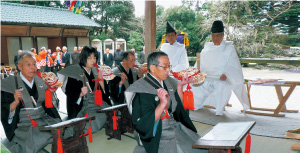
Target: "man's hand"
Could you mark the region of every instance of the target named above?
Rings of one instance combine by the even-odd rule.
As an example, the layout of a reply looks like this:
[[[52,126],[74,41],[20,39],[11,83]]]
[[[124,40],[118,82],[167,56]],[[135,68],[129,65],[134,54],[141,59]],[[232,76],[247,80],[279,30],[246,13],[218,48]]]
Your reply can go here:
[[[227,78],[228,77],[224,74],[223,73],[220,77],[220,80],[225,81]]]
[[[182,81],[179,82],[177,86],[177,91],[179,96],[182,102],[183,100],[184,95],[183,90],[183,86],[190,83],[194,83],[196,81],[192,78],[194,77],[188,78],[187,74],[186,76],[185,74],[182,78]]]
[[[161,88],[159,89],[157,89],[157,95],[160,100],[160,104],[156,107],[155,112],[155,122],[157,122],[160,118],[162,114],[166,108],[168,104],[169,95],[167,91],[165,89]]]
[[[81,90],[80,97],[82,97],[86,95],[88,91],[87,87],[82,87]]]
[[[20,101],[22,98],[22,94],[20,90],[15,90],[14,96],[14,100],[15,99],[13,103],[11,103],[10,107],[10,111],[14,111],[20,102]]]
[[[65,65],[65,63],[61,63],[60,65],[64,67]]]
[[[119,85],[123,85],[124,81],[125,83],[127,79],[127,77],[125,73],[121,73],[121,80],[119,84]]]
[[[182,79],[178,84],[178,86],[182,87],[183,86],[190,83],[194,83],[196,81],[192,78],[194,77],[188,78],[187,74],[186,76],[185,74],[182,78]]]
[[[164,106],[166,106],[168,102],[169,96],[168,92],[164,89],[162,88],[158,89],[157,88],[157,93],[158,97],[160,100],[160,104]]]
[[[22,98],[22,92],[19,90],[15,90],[14,96],[15,102],[18,102],[19,104],[19,100],[23,99]]]
[[[146,71],[143,71],[142,67],[139,67],[138,70],[138,77],[141,78],[145,72]]]

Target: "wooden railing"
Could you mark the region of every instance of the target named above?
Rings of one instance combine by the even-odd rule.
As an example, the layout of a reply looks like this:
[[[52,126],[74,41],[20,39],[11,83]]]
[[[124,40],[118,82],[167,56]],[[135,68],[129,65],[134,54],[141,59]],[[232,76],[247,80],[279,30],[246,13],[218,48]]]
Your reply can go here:
[[[258,58],[240,58],[240,61],[243,65],[245,62],[245,64],[249,63],[266,64],[273,63],[278,64],[295,65],[300,65],[300,59],[274,59]],[[197,58],[198,57],[188,57],[189,61],[193,61],[196,62]]]
[[[292,59],[272,59],[256,58],[240,58],[240,62],[243,63],[250,63],[265,64],[273,63],[278,64],[294,65],[300,65],[300,60],[298,59],[299,60],[295,59],[296,60]]]

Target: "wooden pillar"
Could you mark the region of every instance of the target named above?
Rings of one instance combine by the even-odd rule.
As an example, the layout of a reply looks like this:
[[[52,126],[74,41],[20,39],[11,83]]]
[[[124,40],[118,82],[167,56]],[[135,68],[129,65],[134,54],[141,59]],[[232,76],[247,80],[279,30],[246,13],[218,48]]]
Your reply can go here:
[[[145,57],[147,60],[147,56],[152,52],[156,50],[156,2],[155,0],[153,1],[145,1]]]
[[[197,60],[197,69],[200,70],[200,53],[196,53],[197,58],[196,62]]]

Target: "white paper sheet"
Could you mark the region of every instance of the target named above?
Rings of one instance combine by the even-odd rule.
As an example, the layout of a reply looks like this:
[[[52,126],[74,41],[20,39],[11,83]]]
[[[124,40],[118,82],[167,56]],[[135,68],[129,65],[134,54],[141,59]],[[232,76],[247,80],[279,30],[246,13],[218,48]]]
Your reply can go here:
[[[200,139],[205,140],[238,140],[239,137],[244,134],[247,129],[251,124],[251,122],[235,122],[233,123],[220,123],[218,124],[210,131],[204,136]]]

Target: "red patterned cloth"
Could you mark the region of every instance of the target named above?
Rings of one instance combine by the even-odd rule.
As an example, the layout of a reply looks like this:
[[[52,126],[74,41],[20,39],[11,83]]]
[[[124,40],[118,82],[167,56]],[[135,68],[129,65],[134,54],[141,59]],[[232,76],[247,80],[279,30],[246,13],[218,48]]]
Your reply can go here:
[[[42,59],[40,63],[40,66],[46,66],[46,59]]]

